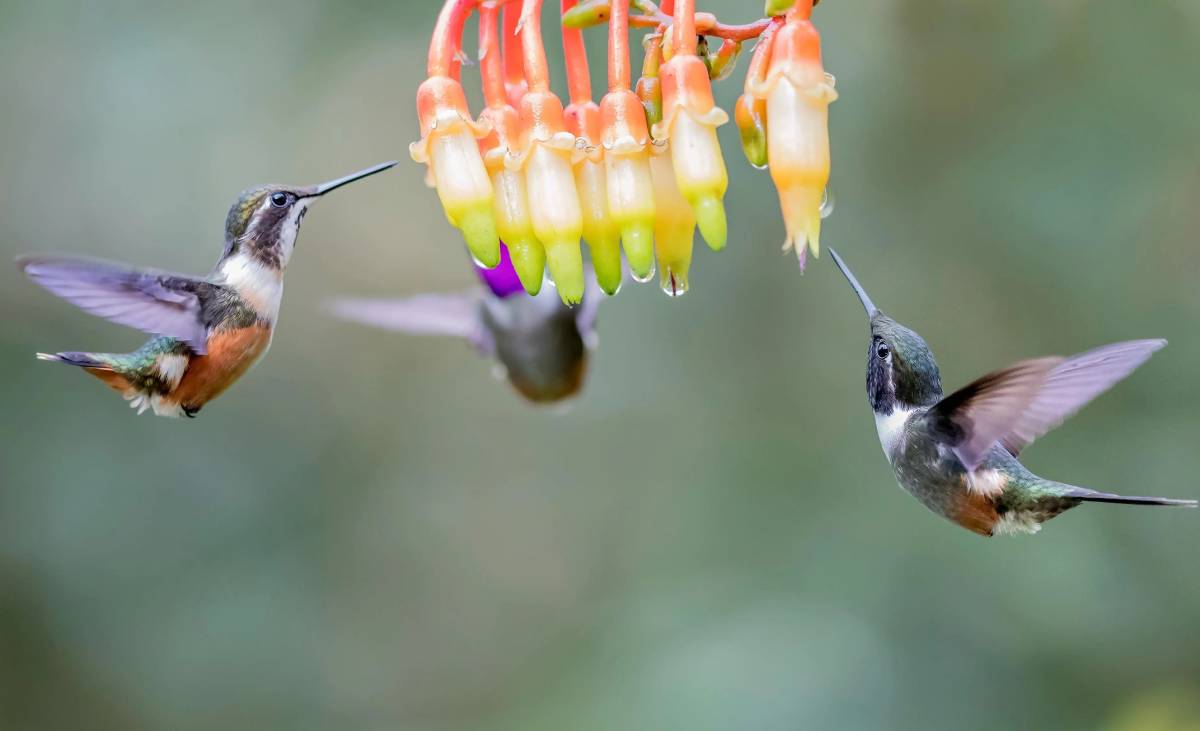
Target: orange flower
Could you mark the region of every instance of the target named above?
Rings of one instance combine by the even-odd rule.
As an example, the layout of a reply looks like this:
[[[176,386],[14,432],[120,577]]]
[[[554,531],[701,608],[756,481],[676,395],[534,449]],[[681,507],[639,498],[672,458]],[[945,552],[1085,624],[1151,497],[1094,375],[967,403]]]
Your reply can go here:
[[[671,158],[680,191],[693,207],[702,236],[713,250],[724,248],[727,236],[727,224],[722,199],[729,183],[715,128],[728,121],[728,115],[716,106],[713,99],[708,67],[696,54],[694,0],[678,0],[675,9],[672,46],[673,56],[661,66],[663,118],[653,129],[655,140],[663,141],[670,140]]]
[[[608,207],[613,223],[619,230],[626,259],[635,278],[643,282],[652,275],[654,264],[653,234],[656,209],[649,159],[651,140],[641,99],[630,88],[631,73],[628,46],[628,0],[616,0],[612,2],[609,39],[609,90],[600,104]],[[658,48],[651,50],[648,45],[645,72],[656,74],[658,66]]]
[[[540,27],[541,0],[524,0],[521,19],[519,23],[525,73],[529,89],[521,100],[522,143],[520,152],[510,160],[510,167],[524,171],[531,208],[531,214],[534,232],[545,248],[549,272],[558,289],[559,296],[567,305],[581,302],[584,288],[583,265],[580,243],[583,227],[583,218],[572,167],[576,154],[576,137],[566,130],[563,106],[550,89],[548,71]]]
[[[499,261],[499,240],[492,214],[493,190],[476,141],[490,132],[487,124],[476,124],[472,119],[462,87],[457,77],[456,57],[464,20],[474,3],[470,0],[448,0],[439,16],[430,47],[427,78],[418,89],[417,106],[422,138],[410,145],[410,153],[414,161],[428,165],[428,176],[437,191],[447,217],[451,223],[460,229],[474,258],[486,267],[495,267]]]
[[[819,34],[808,18],[812,6],[801,0],[788,14],[784,24],[775,35],[770,52],[770,63],[764,79],[748,83],[754,96],[766,100],[769,168],[779,193],[787,234],[784,248],[794,248],[803,265],[805,244],[818,256],[821,218],[820,210],[830,172],[828,124],[828,107],[837,97],[833,77],[825,73],[821,62]]]
[[[601,111],[592,98],[586,53],[582,33],[579,29],[564,25],[562,32],[569,88],[570,102],[565,111],[566,128],[577,137],[577,145],[584,154],[574,164],[575,180],[583,221],[583,238],[590,250],[593,268],[597,282],[604,292],[614,295],[620,286],[622,277],[619,227],[610,213],[604,149],[601,145]],[[564,17],[574,6],[576,0],[562,0],[561,6]]]
[[[509,102],[504,78],[501,69],[503,63],[497,37],[497,17],[500,9],[491,3],[481,6],[479,27],[481,72],[486,106],[480,117],[481,124],[489,124],[493,132],[479,144],[494,190],[493,213],[499,235],[507,247],[515,270],[524,289],[533,296],[539,292],[544,278],[545,252],[534,231],[523,171],[510,169],[505,162],[520,149],[521,122],[518,113]]]

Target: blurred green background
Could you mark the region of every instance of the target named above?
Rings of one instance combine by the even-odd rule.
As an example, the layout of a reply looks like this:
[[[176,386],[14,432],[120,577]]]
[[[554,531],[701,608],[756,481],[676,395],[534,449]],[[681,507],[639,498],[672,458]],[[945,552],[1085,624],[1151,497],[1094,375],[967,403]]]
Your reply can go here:
[[[1147,731],[1200,729],[1200,514],[1088,505],[1054,521],[1037,537],[983,540],[934,516],[897,488],[881,453],[863,391],[866,331],[860,307],[826,257],[802,276],[778,247],[784,236],[769,178],[742,161],[732,124],[721,130],[730,169],[730,247],[719,255],[698,247],[689,295],[672,302],[651,285],[627,287],[601,310],[601,340],[583,397],[564,413],[527,407],[462,343],[342,327],[321,312],[325,296],[407,294],[472,285],[462,245],[407,156],[434,2],[282,1],[181,3],[0,0],[0,259],[26,252],[72,252],[203,273],[219,254],[224,212],[238,190],[264,181],[317,182],[390,158],[406,159],[395,171],[329,197],[308,219],[289,273],[280,329],[267,360],[193,422],[134,416],[116,396],[83,373],[34,361],[35,350],[135,348],[143,336],[85,315],[0,266],[0,728],[7,729],[859,729],[1097,729]],[[825,2],[814,14],[842,97],[832,108],[835,210],[822,242],[840,248],[881,307],[928,338],[950,388],[1021,357],[1077,351],[1122,338],[1167,337],[1173,344],[1127,381],[1027,452],[1026,464],[1045,475],[1107,490],[1197,497],[1200,228],[1200,5],[1193,1]],[[732,23],[757,18],[759,2],[700,2]],[[740,92],[740,74],[717,90],[727,110]]]

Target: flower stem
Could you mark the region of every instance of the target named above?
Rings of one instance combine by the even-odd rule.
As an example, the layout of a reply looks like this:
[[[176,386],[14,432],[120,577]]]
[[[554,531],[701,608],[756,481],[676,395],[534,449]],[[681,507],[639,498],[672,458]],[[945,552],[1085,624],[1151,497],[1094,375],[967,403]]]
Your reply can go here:
[[[563,26],[562,31],[562,36],[567,77],[569,98],[571,104],[582,104],[592,100],[589,70],[582,30],[577,28],[570,28]],[[564,14],[576,5],[576,0],[561,0],[561,12]]]
[[[475,0],[446,0],[437,20],[431,39],[427,65],[427,77],[453,77],[456,66],[456,58],[461,45],[461,37],[465,21],[475,3]]]
[[[479,33],[479,51],[483,91],[486,106],[495,107],[504,105],[507,100],[502,69],[503,63],[498,40],[498,17],[500,10],[499,6],[489,3],[480,6]]]
[[[677,0],[674,9],[672,31],[672,46],[674,55],[696,55],[697,44],[695,18],[695,0]]]
[[[530,92],[548,92],[550,88],[548,66],[542,39],[540,19],[543,0],[524,0],[518,26],[520,31],[523,65]]]
[[[631,82],[630,54],[628,41],[629,29],[629,0],[612,0],[610,12],[608,50],[608,82],[610,92],[629,89]]]

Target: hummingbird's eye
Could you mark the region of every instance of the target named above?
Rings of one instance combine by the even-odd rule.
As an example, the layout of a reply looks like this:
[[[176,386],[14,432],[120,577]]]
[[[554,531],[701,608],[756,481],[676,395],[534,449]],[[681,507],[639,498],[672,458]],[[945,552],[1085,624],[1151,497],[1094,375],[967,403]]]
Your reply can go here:
[[[276,207],[283,207],[287,205],[289,197],[285,192],[277,192],[271,195],[271,199],[272,205]]]
[[[889,356],[890,352],[889,347],[885,344],[881,343],[877,348],[876,353],[879,359],[885,359]]]

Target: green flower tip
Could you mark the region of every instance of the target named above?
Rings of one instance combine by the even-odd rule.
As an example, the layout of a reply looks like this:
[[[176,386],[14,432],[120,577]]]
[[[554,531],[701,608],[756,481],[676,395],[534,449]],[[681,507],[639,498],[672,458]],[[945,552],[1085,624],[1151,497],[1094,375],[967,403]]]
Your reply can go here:
[[[568,305],[578,304],[582,299],[584,288],[583,261],[580,247],[577,241],[569,241],[546,245],[547,267],[563,302]]]
[[[622,231],[622,242],[626,259],[635,278],[644,282],[652,275],[655,268],[653,224],[644,222],[634,222],[625,226]]]
[[[701,235],[712,250],[718,251],[724,248],[727,240],[727,222],[724,207],[720,198],[711,195],[699,198],[693,203],[693,208]]]
[[[537,295],[540,291],[543,283],[546,258],[544,247],[535,239],[507,242],[514,269],[525,291],[531,295]]]
[[[620,287],[622,276],[620,245],[619,239],[613,237],[602,239],[598,241],[588,241],[592,263],[597,283],[606,294],[614,295]]]
[[[459,222],[459,226],[469,250],[476,261],[485,268],[493,268],[499,264],[500,258],[500,243],[490,205],[484,207],[476,208],[464,212]]]

